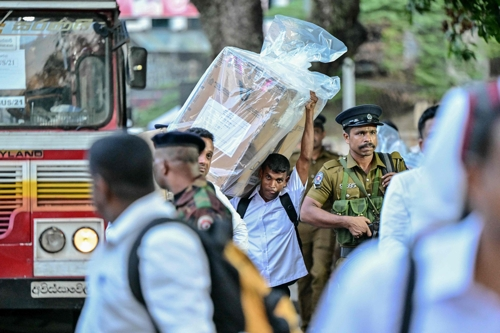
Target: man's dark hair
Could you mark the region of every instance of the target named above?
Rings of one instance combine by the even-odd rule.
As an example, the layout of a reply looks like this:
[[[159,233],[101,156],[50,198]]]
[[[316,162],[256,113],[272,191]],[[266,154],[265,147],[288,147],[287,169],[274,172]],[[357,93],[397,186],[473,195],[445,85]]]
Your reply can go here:
[[[134,201],[154,191],[154,185],[152,164],[153,159],[151,151],[147,143],[142,138],[127,134],[117,134],[99,140],[94,143],[90,149],[88,154],[90,171],[93,176],[98,175],[102,177],[116,196],[123,200]]]
[[[280,154],[274,153],[268,156],[264,162],[263,161],[262,168],[263,170],[267,167],[272,171],[276,173],[288,173],[290,168],[290,164],[288,159],[284,156]]]
[[[192,127],[185,131],[188,133],[196,134],[197,135],[203,138],[210,139],[213,143],[214,141],[214,135],[209,131],[203,128],[196,127]]]
[[[419,119],[418,124],[418,126],[419,138],[423,139],[423,131],[425,127],[427,120],[432,119],[435,117],[439,105],[435,105],[435,106],[430,107],[425,110]]]
[[[322,115],[321,114],[317,116],[317,117],[314,121],[314,128],[318,128],[321,129],[322,132],[324,132],[324,125],[326,122],[326,118]]]

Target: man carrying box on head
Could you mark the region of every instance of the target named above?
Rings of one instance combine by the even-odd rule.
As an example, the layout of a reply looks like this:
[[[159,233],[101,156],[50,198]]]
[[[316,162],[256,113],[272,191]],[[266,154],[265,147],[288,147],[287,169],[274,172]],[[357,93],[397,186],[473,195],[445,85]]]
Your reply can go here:
[[[236,197],[232,199],[231,203],[246,222],[249,236],[249,245],[248,254],[263,276],[274,289],[281,290],[290,296],[289,286],[301,277],[305,276],[307,272],[302,256],[298,237],[295,226],[298,220],[298,214],[308,177],[309,164],[312,156],[314,131],[313,126],[313,116],[317,98],[314,92],[311,92],[311,99],[306,106],[306,122],[301,144],[302,150],[296,166],[288,177],[290,165],[288,160],[285,156],[278,154],[270,154],[262,165],[259,174],[261,183],[245,198]]]

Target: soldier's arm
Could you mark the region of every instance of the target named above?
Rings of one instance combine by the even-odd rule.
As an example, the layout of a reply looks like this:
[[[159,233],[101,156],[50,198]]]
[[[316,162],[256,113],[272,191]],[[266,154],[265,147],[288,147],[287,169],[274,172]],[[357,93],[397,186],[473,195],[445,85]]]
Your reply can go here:
[[[334,192],[338,186],[335,173],[340,171],[340,169],[334,169],[340,165],[337,161],[330,161],[325,163],[314,179],[314,183],[303,202],[300,214],[301,221],[305,222],[318,227],[331,228],[345,228],[349,230],[353,236],[358,237],[366,233],[371,237],[371,233],[368,227],[369,220],[365,217],[360,216],[356,217],[347,216],[332,214],[323,210],[322,207],[327,200],[332,197],[335,199]]]
[[[310,162],[312,158],[314,135],[313,118],[314,114],[314,110],[318,99],[315,94],[312,90],[310,93],[311,98],[309,102],[305,105],[306,112],[306,116],[304,132],[302,138],[300,155],[297,161],[296,165],[296,169],[299,176],[303,184],[305,185],[307,181],[308,177]]]
[[[349,230],[353,236],[358,238],[366,233],[368,237],[371,237],[371,232],[368,226],[370,222],[366,217],[360,216],[355,217],[351,216],[338,215],[327,212],[321,209],[322,205],[321,203],[308,196],[304,200],[301,209],[301,221],[305,222],[318,227],[329,228],[344,228]]]

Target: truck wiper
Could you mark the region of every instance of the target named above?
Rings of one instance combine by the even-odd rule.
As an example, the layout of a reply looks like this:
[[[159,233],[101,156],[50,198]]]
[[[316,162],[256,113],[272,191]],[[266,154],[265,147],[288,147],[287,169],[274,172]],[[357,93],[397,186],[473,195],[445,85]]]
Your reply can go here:
[[[0,22],[0,25],[4,23],[7,18],[13,13],[13,10],[10,10],[3,18]]]

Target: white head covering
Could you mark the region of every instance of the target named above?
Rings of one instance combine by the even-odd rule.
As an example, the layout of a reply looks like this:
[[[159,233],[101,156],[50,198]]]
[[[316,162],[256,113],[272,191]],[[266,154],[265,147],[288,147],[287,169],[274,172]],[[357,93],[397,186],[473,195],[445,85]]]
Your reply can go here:
[[[418,230],[423,230],[432,225],[457,222],[462,216],[465,206],[467,184],[464,166],[461,159],[462,149],[470,112],[468,91],[464,88],[456,88],[449,91],[443,99],[436,117],[436,121],[427,145],[422,168],[424,179],[416,190],[419,194],[419,201],[414,220],[412,222]]]
[[[445,223],[459,220],[464,209],[466,186],[465,170],[461,160],[461,151],[463,143],[465,128],[469,112],[469,96],[464,88],[455,88],[448,92],[443,99],[438,110],[434,127],[428,141],[422,167],[422,172],[424,179],[416,190],[420,199],[417,203],[418,207],[412,224],[417,228],[414,230],[422,230],[436,223]]]

